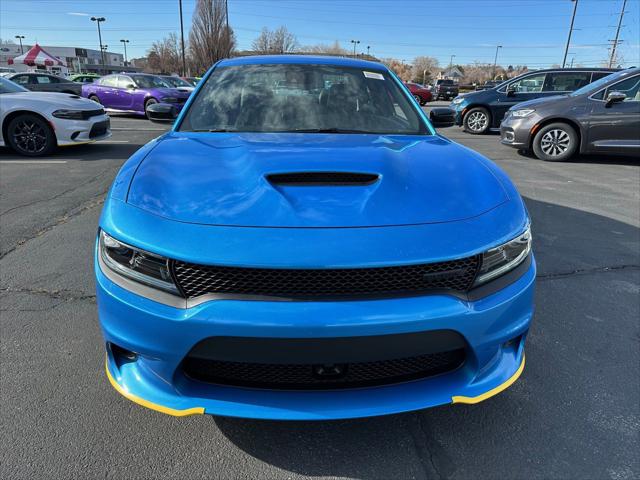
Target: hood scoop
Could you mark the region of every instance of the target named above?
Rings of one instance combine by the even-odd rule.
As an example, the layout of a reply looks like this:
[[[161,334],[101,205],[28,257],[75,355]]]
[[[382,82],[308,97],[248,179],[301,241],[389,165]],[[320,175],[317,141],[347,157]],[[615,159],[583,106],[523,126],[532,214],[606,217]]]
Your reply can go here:
[[[365,186],[373,184],[379,180],[379,175],[368,173],[325,171],[310,171],[306,172],[297,172],[270,174],[266,175],[267,180],[274,186]]]

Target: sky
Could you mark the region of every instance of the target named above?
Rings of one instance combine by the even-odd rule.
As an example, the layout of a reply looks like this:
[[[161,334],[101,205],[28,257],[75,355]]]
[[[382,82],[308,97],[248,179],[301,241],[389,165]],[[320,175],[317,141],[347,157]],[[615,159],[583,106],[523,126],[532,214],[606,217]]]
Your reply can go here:
[[[497,62],[502,65],[526,65],[530,68],[542,68],[562,62],[573,5],[569,0],[228,0],[230,26],[234,29],[239,49],[248,49],[263,27],[274,29],[284,24],[295,35],[301,45],[332,44],[337,40],[345,48],[352,48],[351,40],[359,40],[358,54],[370,46],[370,53],[379,58],[394,57],[409,63],[417,56],[425,55],[437,58],[441,65],[448,65],[454,55],[453,64],[493,63],[497,45],[502,45]],[[143,57],[153,42],[173,32],[180,34],[178,0],[0,0],[0,38],[6,40],[23,34],[25,44],[33,44],[98,48],[96,24],[90,21],[90,16],[106,17],[102,27],[103,42],[111,51],[123,53],[121,39],[128,39],[128,58]],[[609,41],[614,38],[623,0],[579,0],[568,60],[576,65],[599,66],[608,56]],[[640,65],[640,0],[628,0],[620,36],[620,50],[625,66]],[[187,39],[196,0],[183,0],[185,35]]]

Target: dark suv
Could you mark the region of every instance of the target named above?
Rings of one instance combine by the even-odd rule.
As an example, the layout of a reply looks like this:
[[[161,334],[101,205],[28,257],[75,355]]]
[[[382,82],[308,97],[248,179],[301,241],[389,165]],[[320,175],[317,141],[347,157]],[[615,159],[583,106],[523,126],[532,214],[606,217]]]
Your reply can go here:
[[[522,150],[533,151],[536,157],[549,161],[559,161],[568,160],[575,153],[587,153],[624,154],[640,157],[640,68],[630,68],[603,78],[569,94],[539,99],[521,103],[509,110],[501,125],[501,140],[503,144]]]
[[[449,79],[440,79],[436,81],[434,87],[434,91],[433,93],[435,100],[444,99],[448,100],[458,96],[459,92],[458,86],[453,80]]]
[[[572,92],[590,83],[613,73],[618,69],[589,68],[577,68],[573,69],[555,69],[532,71],[506,81],[495,87],[487,90],[473,92],[459,96],[452,101],[451,107],[456,113],[456,124],[464,127],[465,131],[474,134],[486,133],[490,128],[498,128],[506,112],[513,106],[524,101]]]

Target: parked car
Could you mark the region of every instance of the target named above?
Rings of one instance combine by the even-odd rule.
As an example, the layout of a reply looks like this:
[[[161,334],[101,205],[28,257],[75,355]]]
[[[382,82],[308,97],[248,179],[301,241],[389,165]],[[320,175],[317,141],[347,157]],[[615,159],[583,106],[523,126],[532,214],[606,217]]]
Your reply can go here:
[[[145,115],[147,108],[151,105],[159,102],[173,104],[179,111],[185,103],[190,93],[173,88],[164,80],[158,76],[146,74],[113,74],[102,77],[94,83],[82,85],[82,95],[103,105],[107,110]]]
[[[191,85],[195,87],[199,82],[202,79],[199,77],[181,77],[182,79],[186,81]]]
[[[217,414],[226,416],[299,420],[375,416],[453,403],[477,403],[509,387],[524,370],[524,344],[532,317],[536,269],[531,248],[530,220],[522,199],[505,173],[490,160],[439,135],[399,80],[382,64],[351,58],[284,55],[238,57],[217,62],[172,129],[135,153],[122,167],[106,197],[96,240],[95,268],[98,312],[106,349],[106,374],[115,389],[133,402],[170,415]],[[148,107],[151,120],[171,120],[172,105],[158,104]],[[440,112],[430,117],[440,122]]]
[[[97,74],[86,73],[84,74],[74,74],[68,77],[70,80],[75,82],[82,83],[92,83],[101,77],[101,76]]]
[[[192,93],[195,88],[194,86],[185,80],[180,77],[176,76],[162,75],[161,78],[167,82],[170,86],[184,92]]]
[[[459,93],[459,87],[453,80],[449,79],[440,79],[436,81],[434,86],[433,95],[436,101],[442,99],[449,100],[455,98]]]
[[[528,72],[512,79],[508,80],[493,88],[481,91],[468,93],[455,98],[450,105],[456,112],[456,124],[463,126],[466,132],[474,134],[482,134],[487,132],[492,128],[498,128],[507,110],[513,106],[524,101],[572,92],[594,81],[617,71],[617,69],[591,68],[577,68],[573,69],[551,69]]]
[[[0,78],[0,146],[8,146],[18,153],[27,156],[41,156],[52,152],[55,147],[94,142],[111,136],[109,119],[102,108],[98,107],[95,103],[83,98],[57,93],[33,92],[5,78]]]
[[[484,84],[476,86],[475,90],[478,91],[491,89],[502,83],[503,83],[503,81],[493,80],[489,80],[484,83]]]
[[[418,84],[409,82],[405,82],[405,84],[410,91],[414,98],[418,101],[420,105],[424,105],[428,102],[432,101],[433,96],[430,90],[423,86]]]
[[[521,103],[509,110],[501,125],[501,143],[523,150],[533,151],[537,158],[549,161],[562,161],[570,159],[575,153],[596,153],[633,155],[640,158],[640,68],[631,68],[605,77],[566,95],[543,98]]]
[[[82,89],[81,85],[66,78],[47,73],[25,72],[18,72],[20,73],[11,74],[4,77],[32,91],[43,92],[54,92],[81,95]]]

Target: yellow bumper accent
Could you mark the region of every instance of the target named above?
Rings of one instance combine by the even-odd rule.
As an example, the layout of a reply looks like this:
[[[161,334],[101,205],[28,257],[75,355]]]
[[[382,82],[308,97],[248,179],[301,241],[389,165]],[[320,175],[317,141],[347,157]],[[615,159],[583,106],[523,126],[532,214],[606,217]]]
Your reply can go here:
[[[140,405],[153,410],[173,416],[181,417],[193,415],[204,414],[204,407],[197,407],[180,410],[170,408],[159,405],[141,398],[127,391],[115,381],[109,370],[107,362],[106,360],[105,365],[106,374],[111,384],[116,391],[128,399]]]
[[[494,388],[480,395],[474,397],[460,396],[452,396],[452,403],[475,404],[483,401],[503,391],[512,385],[520,376],[524,370],[525,362],[525,355],[523,354],[522,361],[518,369],[508,380]]]

